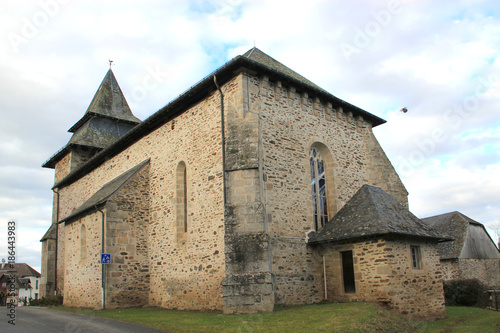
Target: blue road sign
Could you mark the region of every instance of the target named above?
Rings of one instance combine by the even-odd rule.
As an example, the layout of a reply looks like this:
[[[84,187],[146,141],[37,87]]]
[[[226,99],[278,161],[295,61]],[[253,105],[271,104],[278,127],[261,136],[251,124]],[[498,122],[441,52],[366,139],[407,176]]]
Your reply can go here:
[[[111,254],[106,253],[102,253],[101,256],[101,264],[110,264],[111,262]]]

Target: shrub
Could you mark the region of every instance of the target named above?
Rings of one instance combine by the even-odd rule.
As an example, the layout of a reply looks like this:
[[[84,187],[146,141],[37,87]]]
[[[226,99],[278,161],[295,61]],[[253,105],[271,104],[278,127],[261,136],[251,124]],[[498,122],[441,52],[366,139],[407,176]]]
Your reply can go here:
[[[445,281],[444,286],[445,304],[451,306],[467,306],[486,307],[488,303],[488,295],[484,292],[488,289],[477,279],[462,279],[458,280]]]
[[[32,306],[53,306],[62,305],[63,301],[63,297],[60,295],[55,295],[57,296],[43,297],[39,299],[30,299],[29,305]]]

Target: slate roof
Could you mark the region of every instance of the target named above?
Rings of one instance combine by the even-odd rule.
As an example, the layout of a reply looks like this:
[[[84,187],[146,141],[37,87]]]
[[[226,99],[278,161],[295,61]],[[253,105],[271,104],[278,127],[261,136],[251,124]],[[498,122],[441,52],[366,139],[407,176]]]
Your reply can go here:
[[[49,239],[56,239],[56,228],[55,224],[52,224],[44,235],[40,241],[42,242],[43,241]]]
[[[95,208],[103,204],[118,190],[146,164],[151,160],[147,159],[134,167],[130,169],[114,179],[107,183],[86,201],[68,216],[65,218],[60,220],[58,223],[60,223],[71,220],[75,217]]]
[[[135,125],[128,123],[118,122],[108,118],[95,117],[90,119],[84,124],[78,128],[68,143],[69,146],[73,144],[98,148],[104,148],[108,146],[132,129]]]
[[[343,107],[345,112],[352,112],[354,116],[361,116],[375,127],[386,122],[384,120],[364,110],[338,98],[303,77],[256,48],[253,48],[243,55],[234,58],[204,78],[192,87],[128,132],[114,143],[101,151],[79,168],[70,173],[63,179],[54,185],[54,188],[61,188],[70,184],[91,171],[106,160],[122,151],[138,140],[172,119],[211,94],[216,93],[217,88],[213,81],[215,76],[220,86],[227,82],[240,72],[246,70],[250,72],[266,75],[270,78],[281,81],[284,86],[290,85],[296,87],[300,91],[306,92],[312,97],[319,97],[325,102],[331,102],[334,108]]]
[[[4,291],[4,293],[7,289],[7,287],[3,287],[2,284],[5,282],[12,283],[12,279],[10,278],[10,274],[4,273],[0,273],[0,291]],[[14,277],[14,282],[16,289],[19,289],[24,287],[23,283],[22,283],[18,277]]]
[[[123,122],[133,124],[138,124],[142,121],[133,115],[131,110],[111,69],[110,68],[100,85],[92,101],[83,117],[69,129],[69,132],[75,132],[80,127],[89,119],[95,116],[99,116],[114,119]]]
[[[500,252],[485,229],[484,225],[470,218],[459,212],[456,211],[430,217],[423,218],[422,221],[432,227],[438,234],[455,239],[453,242],[442,243],[437,246],[442,259],[462,259],[466,258],[471,259],[496,259],[500,258]]]
[[[111,69],[106,74],[83,117],[74,124],[68,131],[74,133],[67,144],[41,166],[54,169],[56,163],[69,152],[71,147],[76,146],[83,146],[101,150],[115,142],[122,136],[135,126],[141,122],[138,118],[133,115]]]
[[[365,184],[358,191],[331,220],[317,232],[309,238],[309,243],[312,244],[328,242],[335,242],[375,236],[394,235],[432,239],[436,241],[444,241],[449,240],[434,233],[433,230],[388,194],[380,188],[372,185]]]
[[[8,263],[0,269],[0,274],[13,274],[17,277],[20,278],[30,276],[40,277],[40,273],[27,264],[25,263],[20,263],[8,264]],[[14,265],[14,268],[11,268],[11,265]]]

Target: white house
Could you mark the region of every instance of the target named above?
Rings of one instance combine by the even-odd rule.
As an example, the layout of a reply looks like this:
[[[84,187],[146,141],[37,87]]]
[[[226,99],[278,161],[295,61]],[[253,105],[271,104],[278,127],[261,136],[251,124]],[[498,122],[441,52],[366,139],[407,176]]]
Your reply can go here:
[[[18,305],[21,306],[28,303],[30,299],[38,299],[40,294],[39,288],[40,286],[40,273],[27,264],[25,263],[19,263],[9,264],[2,263],[0,266],[0,292],[2,295],[2,299],[7,293],[8,288],[9,290],[9,284],[12,283],[10,276],[15,276],[14,284],[15,286],[18,299]],[[2,303],[5,302],[3,298]]]

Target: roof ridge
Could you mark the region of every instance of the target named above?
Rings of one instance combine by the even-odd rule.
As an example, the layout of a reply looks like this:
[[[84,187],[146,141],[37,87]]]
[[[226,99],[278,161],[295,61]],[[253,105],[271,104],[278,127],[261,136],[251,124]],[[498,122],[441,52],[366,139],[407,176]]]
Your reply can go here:
[[[441,216],[449,215],[459,213],[458,211],[452,211],[450,212],[439,214],[434,215],[426,217],[421,218],[422,220],[427,219],[429,219]]]
[[[254,50],[257,49],[255,46],[250,50],[250,52],[247,57],[250,57]],[[244,54],[243,56],[245,56]],[[248,51],[247,52],[248,54]]]

